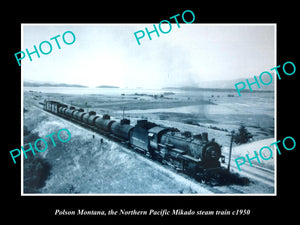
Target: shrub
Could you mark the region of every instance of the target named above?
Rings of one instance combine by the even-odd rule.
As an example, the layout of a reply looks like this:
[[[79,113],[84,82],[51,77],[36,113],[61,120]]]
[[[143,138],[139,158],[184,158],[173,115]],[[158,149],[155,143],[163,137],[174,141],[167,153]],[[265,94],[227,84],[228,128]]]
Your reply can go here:
[[[234,134],[233,139],[233,141],[237,144],[243,144],[249,142],[249,140],[254,136],[249,132],[248,131],[244,125],[241,125],[239,129],[238,128],[238,132]]]

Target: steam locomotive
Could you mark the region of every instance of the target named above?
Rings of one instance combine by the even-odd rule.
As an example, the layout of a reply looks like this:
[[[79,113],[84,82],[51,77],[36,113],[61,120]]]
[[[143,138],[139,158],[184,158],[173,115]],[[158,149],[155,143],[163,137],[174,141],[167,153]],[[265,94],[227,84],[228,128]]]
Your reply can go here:
[[[49,112],[82,125],[102,134],[109,138],[119,142],[125,144],[132,149],[144,154],[154,160],[170,166],[179,171],[185,172],[190,175],[196,175],[205,172],[222,168],[220,162],[224,162],[225,157],[221,153],[221,147],[214,139],[208,140],[208,133],[193,135],[189,132],[181,132],[177,129],[172,127],[165,127],[146,120],[138,120],[136,125],[132,126],[129,119],[123,119],[119,121],[111,120],[108,114],[102,116],[98,115],[94,111],[86,112],[82,109],[71,106],[55,101],[45,101],[43,105],[44,109]]]

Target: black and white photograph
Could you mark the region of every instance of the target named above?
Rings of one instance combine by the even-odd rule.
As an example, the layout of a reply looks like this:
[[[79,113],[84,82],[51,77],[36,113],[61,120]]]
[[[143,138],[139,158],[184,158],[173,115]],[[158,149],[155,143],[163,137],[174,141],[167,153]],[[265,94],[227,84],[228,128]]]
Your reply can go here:
[[[62,195],[79,196],[84,195],[117,196],[121,195],[204,196],[276,196],[277,151],[276,146],[276,83],[276,66],[276,38],[277,26],[273,23],[239,23],[205,24],[187,23],[178,17],[178,23],[172,21],[154,25],[149,23],[121,24],[21,24],[21,51],[16,56],[16,64],[21,63],[22,98],[21,113],[23,148],[24,152],[16,151],[11,153],[13,164],[16,158],[21,158],[21,194],[25,196]],[[286,63],[286,73],[292,73],[294,63]],[[291,149],[292,141],[286,139],[286,146]],[[186,12],[186,20],[191,21]]]
[[[45,222],[57,224],[120,224],[127,223],[178,224],[268,224],[284,220],[297,221],[298,207],[290,204],[296,200],[298,190],[297,179],[299,160],[297,146],[297,54],[297,6],[290,2],[272,3],[254,2],[194,2],[169,3],[139,2],[132,4],[128,2],[87,2],[38,3],[29,2],[8,4],[2,16],[3,27],[2,58],[2,136],[3,196],[3,220],[34,224]]]

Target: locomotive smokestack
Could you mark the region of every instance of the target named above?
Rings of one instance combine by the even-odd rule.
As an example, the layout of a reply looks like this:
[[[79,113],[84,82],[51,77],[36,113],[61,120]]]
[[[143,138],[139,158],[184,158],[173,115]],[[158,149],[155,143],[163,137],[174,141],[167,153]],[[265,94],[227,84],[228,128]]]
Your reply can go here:
[[[208,133],[207,132],[203,132],[202,135],[202,137],[204,141],[208,141]]]
[[[122,119],[120,122],[121,125],[125,125],[126,124],[130,125],[130,120],[128,119]]]

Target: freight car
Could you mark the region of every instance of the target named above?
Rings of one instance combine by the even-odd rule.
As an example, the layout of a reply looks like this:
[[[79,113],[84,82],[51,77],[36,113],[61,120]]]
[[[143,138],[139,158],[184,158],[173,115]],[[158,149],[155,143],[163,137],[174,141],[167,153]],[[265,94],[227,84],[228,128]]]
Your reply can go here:
[[[152,159],[168,165],[179,171],[182,171],[191,175],[195,175],[200,174],[205,171],[215,170],[221,168],[220,160],[224,163],[224,157],[221,153],[221,147],[214,139],[210,140],[208,138],[208,133],[193,135],[189,132],[181,133],[178,129],[171,127],[165,127],[146,120],[138,120],[136,125],[132,126],[129,119],[123,119],[119,122],[110,119],[110,116],[106,114],[102,116],[98,115],[94,111],[86,112],[82,109],[71,106],[71,107],[56,101],[45,101],[44,106],[44,110],[65,118],[81,125],[89,128],[115,140],[125,143],[131,148],[146,155]]]

